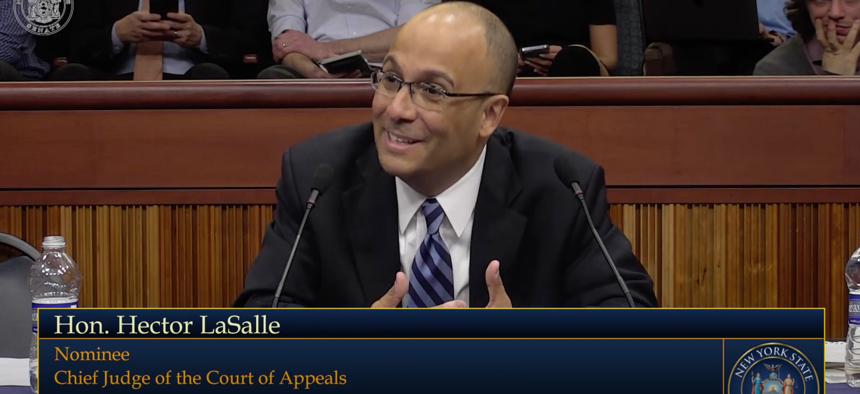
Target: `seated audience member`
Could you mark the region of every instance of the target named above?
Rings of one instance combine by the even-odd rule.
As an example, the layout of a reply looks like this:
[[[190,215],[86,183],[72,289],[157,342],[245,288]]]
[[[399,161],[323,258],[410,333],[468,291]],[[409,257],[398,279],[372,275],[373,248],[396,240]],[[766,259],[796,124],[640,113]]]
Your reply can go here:
[[[631,249],[629,241],[609,218],[603,169],[587,157],[545,138],[501,126],[516,76],[517,46],[502,22],[490,11],[468,2],[454,2],[433,6],[415,15],[398,32],[380,70],[374,71],[370,81],[375,90],[369,122],[342,127],[289,147],[281,159],[281,177],[276,188],[277,206],[258,255],[248,271],[244,289],[232,305],[239,307],[267,307],[273,304],[313,184],[324,191],[307,220],[277,305],[282,307],[463,308],[560,307],[629,307],[628,300],[591,233],[588,219],[569,186],[559,179],[554,168],[556,159],[567,158],[569,166],[562,167],[563,178],[580,181],[593,221],[637,307],[658,306],[652,280]],[[332,170],[324,188],[313,175],[321,164],[328,164]]]
[[[550,45],[550,52],[537,56],[519,57],[518,76],[606,76],[614,71],[618,61],[616,15],[613,0],[537,0],[526,3],[515,1],[481,0],[469,0],[490,10],[500,18],[511,32],[519,48],[538,45]]]
[[[758,63],[755,71],[755,75],[859,75],[858,58],[860,54],[860,45],[857,40],[860,23],[860,1],[852,0],[791,0],[787,7],[792,24],[798,34],[772,52]]]
[[[785,6],[785,0],[757,0],[760,40],[736,42],[713,41],[709,42],[671,43],[673,47],[673,55],[679,75],[752,75],[758,62],[794,34],[786,15]]]
[[[34,52],[36,44],[35,37],[21,26],[16,20],[13,11],[13,0],[0,0],[0,81],[16,81],[37,80],[43,78],[50,68],[49,64],[36,56]]]
[[[786,0],[757,0],[758,16],[760,24],[760,32],[765,40],[771,40],[776,45],[780,45],[796,34],[786,13],[785,6]]]
[[[360,50],[369,63],[380,63],[387,52],[400,26],[417,13],[440,1],[437,0],[269,0],[268,26],[272,36],[272,53],[274,61],[280,63],[261,72],[259,78],[275,79],[284,78],[340,78],[357,74],[328,74],[315,63],[324,59]]]
[[[70,63],[55,70],[48,79],[55,80],[103,80],[107,79],[130,80],[138,73],[138,79],[228,79],[233,74],[241,74],[244,54],[256,54],[261,58],[266,44],[265,0],[178,0],[179,13],[168,13],[166,19],[149,12],[149,0],[75,0],[76,8],[70,32]]]

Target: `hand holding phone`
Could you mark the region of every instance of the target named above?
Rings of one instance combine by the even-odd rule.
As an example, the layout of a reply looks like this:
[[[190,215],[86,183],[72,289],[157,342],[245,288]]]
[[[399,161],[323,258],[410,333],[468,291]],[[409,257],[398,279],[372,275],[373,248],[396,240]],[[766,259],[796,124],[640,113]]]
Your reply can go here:
[[[549,45],[539,45],[526,47],[520,49],[521,56],[525,58],[528,57],[533,57],[537,56],[541,54],[549,53],[550,50]]]
[[[161,16],[161,20],[169,20],[167,14],[171,12],[175,13],[179,13],[179,5],[178,0],[150,0],[150,7],[149,12],[153,14],[157,14]]]

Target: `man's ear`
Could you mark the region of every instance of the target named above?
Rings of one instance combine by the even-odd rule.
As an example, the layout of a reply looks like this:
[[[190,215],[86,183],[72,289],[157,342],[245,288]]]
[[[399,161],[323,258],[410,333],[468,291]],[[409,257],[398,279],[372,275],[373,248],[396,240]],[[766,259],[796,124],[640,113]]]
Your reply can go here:
[[[504,113],[509,103],[509,97],[504,95],[495,95],[487,100],[484,105],[480,128],[480,136],[487,139],[493,133],[500,123]]]

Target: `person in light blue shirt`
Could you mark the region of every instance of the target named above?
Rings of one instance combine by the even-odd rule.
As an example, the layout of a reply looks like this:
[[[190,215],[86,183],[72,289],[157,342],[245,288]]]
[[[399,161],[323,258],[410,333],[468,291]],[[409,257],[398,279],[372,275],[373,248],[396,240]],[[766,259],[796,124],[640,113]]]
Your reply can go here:
[[[13,11],[13,0],[0,0],[0,81],[16,81],[37,80],[43,78],[51,68],[49,64],[35,55],[34,51],[36,44],[35,37],[27,31],[16,21]]]
[[[167,18],[142,10],[144,0],[75,0],[76,11],[70,26],[69,64],[59,68],[49,78],[53,80],[78,80],[133,79],[138,46],[143,43],[156,41],[162,46],[162,79],[223,79],[241,77],[235,74],[241,71],[246,54],[268,58],[268,35],[266,23],[266,0],[178,0],[178,12],[167,13]],[[258,69],[250,76],[257,76]]]
[[[757,0],[758,14],[759,21],[764,31],[778,37],[780,42],[784,42],[796,34],[785,12],[786,0]]]
[[[273,60],[279,64],[261,72],[259,78],[337,78],[346,76],[342,74],[328,74],[314,63],[330,57],[360,50],[369,63],[380,63],[390,47],[399,28],[415,14],[433,5],[438,4],[440,0],[269,0],[268,22],[271,35]]]

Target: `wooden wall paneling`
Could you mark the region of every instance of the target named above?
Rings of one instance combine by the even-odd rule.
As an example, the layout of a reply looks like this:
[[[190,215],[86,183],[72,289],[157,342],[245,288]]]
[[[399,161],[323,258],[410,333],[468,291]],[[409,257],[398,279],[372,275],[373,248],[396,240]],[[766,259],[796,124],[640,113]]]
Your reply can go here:
[[[848,253],[845,253],[848,234],[846,224],[848,217],[848,206],[841,204],[831,204],[830,209],[831,224],[829,229],[830,237],[823,239],[827,254],[821,263],[829,265],[829,285],[825,289],[825,294],[819,305],[829,305],[829,312],[826,316],[827,322],[828,337],[834,337],[847,327],[840,326],[846,321],[847,295],[847,288],[844,275]]]
[[[670,204],[663,207],[662,214],[662,232],[663,236],[661,244],[664,259],[661,271],[661,278],[662,288],[655,288],[660,304],[665,307],[675,307],[674,291],[675,285],[675,249],[674,244],[675,240],[674,227],[674,221],[675,211],[674,206]]]
[[[126,299],[127,290],[123,285],[124,275],[128,274],[127,260],[123,258],[123,239],[126,229],[124,225],[123,211],[123,207],[115,206],[108,207],[109,223],[109,235],[106,239],[109,244],[109,263],[110,280],[109,289],[111,302],[109,307],[121,307]]]
[[[714,307],[726,307],[726,290],[727,284],[726,280],[727,262],[726,228],[727,216],[727,208],[725,204],[716,204],[713,211],[714,223],[713,233],[714,273]]]
[[[794,232],[793,215],[794,210],[792,204],[779,204],[778,208],[779,218],[778,238],[779,242],[778,253],[778,280],[777,284],[779,305],[792,305],[794,301],[793,294],[796,289],[793,284],[794,270],[793,247],[794,244],[793,239]]]
[[[821,204],[816,207],[817,212],[816,223],[816,232],[815,236],[816,252],[814,258],[815,287],[814,292],[815,305],[830,305],[830,293],[832,284],[830,276],[831,270],[830,257],[830,240],[832,236],[840,236],[836,233],[831,233],[832,213],[831,204]],[[825,321],[827,325],[826,330],[831,331],[830,322]],[[825,319],[830,318],[826,316]]]
[[[272,188],[278,178],[282,151],[300,141],[331,128],[370,120],[367,108],[313,109],[293,108],[289,109],[203,109],[94,111],[0,111],[1,139],[14,139],[21,149],[5,152],[8,161],[0,189],[40,190],[49,189],[116,189]],[[830,187],[860,184],[860,167],[851,166],[853,149],[844,147],[846,141],[860,140],[860,130],[847,126],[839,115],[851,109],[845,106],[643,106],[511,107],[504,123],[551,139],[583,152],[604,166],[609,186],[679,186],[777,186],[796,185]],[[36,148],[51,160],[40,162],[36,168],[26,155]],[[162,128],[150,129],[146,120],[156,116],[164,121]],[[38,177],[27,176],[34,171],[45,175]],[[648,125],[648,133],[642,133],[643,125]],[[81,125],[72,131],[67,125]],[[283,124],[291,124],[287,133]]]
[[[779,306],[779,288],[778,283],[780,262],[779,257],[779,207],[774,204],[769,204],[765,206],[765,224],[764,228],[765,236],[764,246],[765,260],[764,268],[765,272],[765,284],[764,289],[765,301],[764,306],[773,308]]]
[[[754,304],[758,306],[766,306],[766,294],[768,290],[766,286],[766,210],[764,206],[760,204],[754,204],[755,221],[755,225],[753,246],[755,253],[756,273],[755,292],[756,299]]]
[[[160,250],[164,247],[161,236],[162,226],[159,207],[155,206],[147,206],[145,209],[145,238],[144,242],[145,248],[145,253],[144,274],[146,286],[144,296],[144,307],[151,307],[159,305],[161,296],[163,283],[161,281],[161,260],[162,256]],[[169,227],[165,230],[169,231]]]
[[[158,301],[161,306],[178,306],[174,298],[178,292],[173,290],[177,283],[175,275],[179,270],[175,268],[178,261],[173,259],[174,249],[178,246],[174,241],[175,223],[173,213],[173,208],[169,206],[159,206],[158,210],[161,227],[159,236],[160,240],[160,253],[159,278],[161,289]]]
[[[731,204],[727,206],[726,227],[726,252],[727,250],[726,263],[727,268],[726,291],[727,307],[733,308],[742,307],[743,303],[744,275],[742,263],[742,235],[743,223],[740,208],[737,204]]]
[[[92,307],[95,303],[96,270],[94,248],[96,231],[94,225],[94,211],[92,207],[84,206],[74,207],[73,223],[74,231],[72,232],[71,239],[66,241],[74,245],[74,252],[69,254],[75,261],[81,271],[82,279],[79,298],[79,306],[84,307]]]

